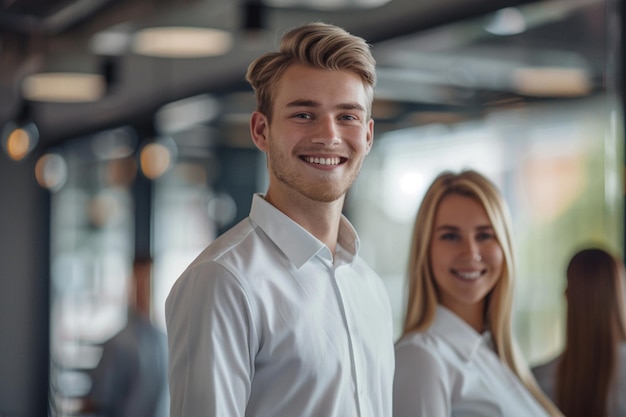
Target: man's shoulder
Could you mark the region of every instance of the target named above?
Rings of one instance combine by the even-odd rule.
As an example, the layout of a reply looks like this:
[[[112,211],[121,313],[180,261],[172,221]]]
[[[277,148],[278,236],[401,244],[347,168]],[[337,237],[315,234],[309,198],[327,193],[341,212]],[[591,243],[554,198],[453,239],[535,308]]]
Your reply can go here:
[[[243,281],[249,280],[255,271],[262,271],[274,265],[273,259],[277,256],[277,249],[264,236],[263,232],[247,217],[232,228],[221,235],[201,252],[188,266],[180,276],[178,281],[190,279],[190,277],[213,280],[226,276],[230,277],[233,282],[238,281],[240,285],[247,286]]]
[[[196,259],[194,262],[201,260],[205,260],[216,259],[228,251],[236,250],[241,243],[251,238],[254,233],[255,228],[249,217],[246,217],[234,226],[219,236],[204,249]]]
[[[228,265],[233,259],[240,258],[247,258],[254,247],[259,246],[260,241],[257,228],[249,218],[245,218],[237,224],[219,236],[203,250],[198,255],[188,266],[185,272],[199,268],[204,269],[219,266],[223,267]]]

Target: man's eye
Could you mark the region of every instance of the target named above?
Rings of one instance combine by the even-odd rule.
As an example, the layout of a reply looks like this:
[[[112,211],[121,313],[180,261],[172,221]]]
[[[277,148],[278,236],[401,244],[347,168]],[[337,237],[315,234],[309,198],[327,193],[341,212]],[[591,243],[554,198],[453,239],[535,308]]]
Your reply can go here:
[[[304,119],[309,119],[312,117],[309,114],[305,113],[301,113],[294,115],[295,118]]]

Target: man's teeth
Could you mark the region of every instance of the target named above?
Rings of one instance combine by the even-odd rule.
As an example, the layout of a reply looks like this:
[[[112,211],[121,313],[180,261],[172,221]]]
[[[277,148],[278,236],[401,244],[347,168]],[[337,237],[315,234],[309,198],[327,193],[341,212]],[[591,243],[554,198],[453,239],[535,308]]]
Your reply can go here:
[[[457,275],[461,278],[465,280],[475,280],[480,277],[481,273],[480,271],[470,272],[458,272],[457,270]]]
[[[326,158],[312,157],[305,157],[304,159],[309,163],[317,164],[322,165],[338,165],[340,161],[339,157]]]

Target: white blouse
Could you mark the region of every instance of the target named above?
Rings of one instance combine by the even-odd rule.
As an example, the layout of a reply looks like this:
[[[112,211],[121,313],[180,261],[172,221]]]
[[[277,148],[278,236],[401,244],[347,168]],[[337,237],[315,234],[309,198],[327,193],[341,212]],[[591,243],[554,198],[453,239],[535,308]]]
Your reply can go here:
[[[478,417],[526,417],[549,416],[522,383],[500,359],[494,351],[490,333],[486,332],[481,335],[448,309],[442,306],[438,306],[435,320],[430,328],[424,332],[405,335],[396,344],[396,367],[394,381],[394,417],[442,417],[449,416]]]

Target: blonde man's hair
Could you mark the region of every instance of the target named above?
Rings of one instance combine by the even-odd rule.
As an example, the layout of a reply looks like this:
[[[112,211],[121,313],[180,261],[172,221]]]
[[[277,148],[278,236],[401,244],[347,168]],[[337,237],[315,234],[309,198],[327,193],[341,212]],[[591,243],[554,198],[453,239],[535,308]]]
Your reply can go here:
[[[511,322],[515,270],[511,220],[508,208],[500,192],[492,182],[481,174],[472,170],[466,170],[459,173],[445,172],[439,175],[427,190],[420,207],[415,221],[409,258],[408,275],[408,299],[403,334],[425,331],[432,325],[440,299],[433,274],[429,254],[432,231],[437,210],[443,198],[452,194],[460,195],[475,199],[484,207],[504,256],[504,263],[501,277],[487,296],[485,312],[485,322],[492,334],[496,352],[500,358],[519,378],[543,407],[553,416],[562,415],[554,405],[539,389],[526,363],[520,354],[512,335]]]
[[[257,103],[257,110],[271,120],[273,94],[286,69],[295,64],[299,64],[318,69],[331,70],[346,70],[354,72],[361,77],[369,99],[368,106],[368,117],[371,117],[371,106],[373,99],[373,88],[376,82],[375,62],[369,46],[364,39],[353,35],[339,27],[321,22],[315,22],[294,28],[284,34],[277,52],[269,52],[259,57],[249,65],[246,75],[246,79],[254,89]]]

